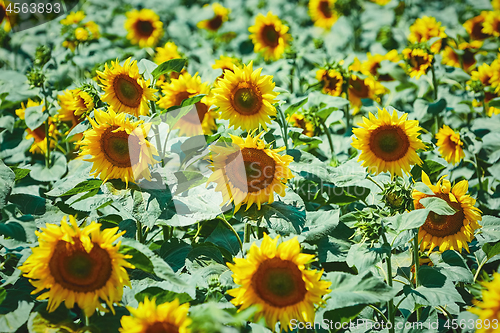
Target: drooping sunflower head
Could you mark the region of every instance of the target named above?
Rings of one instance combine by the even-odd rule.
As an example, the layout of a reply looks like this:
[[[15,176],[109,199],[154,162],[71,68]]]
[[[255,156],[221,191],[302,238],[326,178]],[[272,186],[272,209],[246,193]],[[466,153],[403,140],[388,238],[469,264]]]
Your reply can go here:
[[[480,41],[476,41],[478,40],[470,42],[472,43],[463,42],[458,45],[458,49],[461,50],[461,55],[458,55],[453,48],[457,49],[455,41],[450,42],[450,45],[446,46],[442,53],[442,63],[449,66],[458,67],[462,67],[466,71],[470,71],[475,66],[476,62],[475,55],[484,42]]]
[[[442,157],[449,163],[455,164],[460,162],[465,156],[462,148],[464,143],[460,139],[460,134],[455,132],[448,126],[444,125],[436,134],[437,144]]]
[[[322,271],[308,269],[307,265],[314,260],[314,255],[301,253],[300,244],[296,238],[278,244],[279,236],[274,239],[265,234],[260,247],[253,243],[246,258],[234,258],[235,265],[228,263],[228,267],[232,270],[234,282],[240,287],[228,291],[228,294],[234,297],[231,302],[242,310],[252,306],[257,306],[256,320],[264,317],[269,328],[274,331],[277,322],[281,322],[281,329],[287,331],[292,328],[288,326],[293,318],[303,322],[314,322],[315,307],[324,303],[323,296],[330,292],[329,288],[331,282],[321,281]]]
[[[330,30],[337,20],[339,15],[335,9],[335,4],[336,0],[309,0],[309,14],[315,26],[323,28],[326,30]]]
[[[177,297],[174,301],[156,305],[156,300],[150,300],[146,297],[143,302],[140,302],[137,308],[127,307],[130,312],[131,316],[122,316],[121,323],[120,333],[188,333],[191,331],[188,328],[192,320],[188,318],[189,304],[187,303],[180,305]]]
[[[115,113],[113,109],[109,108],[107,112],[103,111],[95,110],[94,115],[96,119],[89,119],[93,128],[84,132],[84,139],[79,143],[81,147],[80,156],[92,155],[87,160],[93,162],[93,166],[91,171],[91,175],[98,176],[105,181],[109,179],[120,179],[126,182],[135,182],[142,178],[150,179],[149,165],[159,163],[152,155],[158,155],[156,148],[147,140],[147,135],[152,124],[142,124],[142,121],[133,122],[122,113],[120,114]]]
[[[222,24],[228,20],[231,11],[227,8],[218,3],[212,3],[212,7],[214,14],[213,18],[201,21],[197,25],[198,28],[209,30],[214,32],[218,30],[222,25]]]
[[[473,300],[474,306],[469,309],[469,311],[479,316],[478,322],[482,323],[481,327],[476,330],[477,333],[493,333],[497,331],[494,324],[497,323],[500,317],[500,273],[494,271],[491,281],[486,281],[481,283],[483,288],[482,293],[482,301]]]
[[[125,260],[131,257],[118,253],[120,243],[113,244],[124,232],[117,234],[118,227],[100,231],[101,224],[93,222],[83,228],[79,228],[74,217],[69,215],[69,225],[66,216],[61,220],[61,225],[48,224],[37,233],[39,245],[32,249],[33,253],[19,268],[30,281],[35,288],[33,295],[45,290],[37,299],[48,299],[48,312],[55,311],[63,301],[68,309],[72,309],[76,303],[89,318],[97,310],[108,311],[101,305],[103,300],[114,314],[113,303],[121,301],[124,285],[130,286],[129,277],[125,269],[134,267]]]
[[[304,115],[299,113],[295,113],[290,116],[290,117],[289,121],[292,126],[302,128],[300,129],[303,129],[302,135],[303,134],[310,137],[314,136],[314,124]]]
[[[402,53],[407,64],[407,70],[412,78],[413,77],[420,78],[421,75],[426,74],[432,64],[433,59],[433,55],[423,49],[417,48],[411,49],[407,48],[402,51]]]
[[[170,83],[165,83],[162,87],[162,91],[164,95],[158,102],[159,106],[166,109],[173,106],[180,106],[183,100],[198,95],[203,94],[207,95],[201,101],[196,103],[193,109],[191,110],[176,123],[173,128],[180,128],[179,135],[191,136],[205,134],[212,134],[217,128],[215,121],[216,116],[213,111],[209,110],[211,106],[209,95],[210,89],[208,82],[201,83],[201,78],[197,73],[193,76],[186,72],[180,75],[177,79],[171,79]]]
[[[214,103],[219,109],[221,118],[229,120],[230,126],[239,127],[246,130],[252,130],[257,128],[261,125],[266,129],[267,123],[271,123],[270,116],[276,115],[276,109],[273,105],[276,101],[278,93],[274,91],[275,84],[272,80],[273,77],[269,75],[261,75],[262,67],[253,71],[253,64],[251,61],[248,66],[244,65],[242,68],[234,66],[232,71],[225,71],[223,78],[219,79],[216,86],[212,91],[214,98]]]
[[[156,53],[154,59],[155,63],[159,65],[160,64],[167,61],[172,59],[181,58],[181,55],[179,54],[177,45],[173,42],[169,41],[171,42],[164,43],[166,44],[162,47],[157,47],[156,49]]]
[[[410,26],[410,34],[408,37],[409,43],[417,43],[429,41],[432,38],[437,37],[446,38],[445,27],[441,27],[441,22],[436,21],[436,18],[427,16],[423,16],[422,18],[417,18],[412,26]],[[439,39],[430,46],[431,52],[435,53],[433,54],[439,53],[442,43],[442,39]]]
[[[480,228],[478,222],[482,219],[480,210],[476,207],[474,207],[476,200],[466,194],[468,190],[468,184],[467,180],[463,180],[456,184],[452,187],[450,181],[444,179],[445,176],[441,177],[436,185],[432,185],[429,178],[425,172],[422,172],[422,182],[428,186],[434,193],[434,195],[426,194],[414,189],[413,196],[415,209],[421,209],[425,207],[419,201],[427,197],[437,197],[446,201],[448,205],[455,209],[456,213],[452,215],[440,215],[431,211],[428,216],[423,226],[420,227],[419,232],[420,249],[423,251],[427,249],[431,252],[438,245],[441,252],[449,249],[461,251],[463,247],[469,252],[467,243],[472,241],[474,237],[474,231]]]
[[[488,16],[488,12],[484,10],[481,14],[468,20],[464,22],[463,26],[469,35],[472,40],[482,40],[486,39],[490,36],[483,31],[485,21],[487,16]]]
[[[256,53],[261,52],[263,53],[265,60],[276,60],[282,57],[291,38],[290,34],[288,34],[289,27],[283,24],[281,20],[277,16],[272,14],[272,12],[268,12],[266,16],[260,14],[256,17],[255,24],[248,29],[251,33],[250,38],[254,45],[254,50]]]
[[[490,11],[486,16],[483,26],[482,32],[486,34],[491,36],[500,37],[500,10],[496,10],[498,11]]]
[[[138,65],[136,60],[132,61],[129,57],[125,62],[123,66],[117,60],[111,63],[111,69],[106,63],[104,72],[96,71],[99,76],[104,93],[101,99],[111,105],[116,112],[123,112],[131,114],[137,117],[140,115],[149,115],[149,101],[156,100],[156,96],[154,94],[157,90],[149,87],[150,81],[145,81],[139,73]]]
[[[348,96],[351,103],[354,109],[355,114],[361,108],[362,104],[362,99],[371,99],[376,100],[378,103],[380,100],[379,96],[384,94],[388,91],[380,82],[376,80],[371,76],[366,77],[364,79],[354,74],[352,74],[349,80]]]
[[[207,181],[217,183],[215,190],[221,192],[225,203],[233,203],[235,207],[235,212],[239,210],[242,204],[246,204],[248,210],[255,202],[260,210],[262,204],[266,202],[270,203],[274,202],[274,192],[284,197],[286,184],[293,176],[288,166],[294,159],[288,155],[278,155],[285,148],[273,149],[267,148],[264,142],[260,137],[264,132],[254,136],[250,132],[245,139],[231,135],[232,145],[228,146],[211,145],[211,152],[212,168],[213,172]]]
[[[340,96],[342,93],[342,88],[344,80],[342,75],[339,71],[332,69],[319,69],[316,73],[316,79],[323,82],[322,92],[329,95],[334,96]]]
[[[163,24],[160,20],[158,15],[152,9],[142,9],[139,11],[135,9],[126,13],[127,19],[124,24],[125,28],[128,32],[127,37],[131,42],[133,44],[137,44],[141,47],[154,47],[162,36],[163,34]]]
[[[425,144],[418,138],[421,129],[418,125],[418,120],[407,120],[408,113],[400,117],[394,109],[392,117],[385,108],[378,111],[378,119],[370,112],[369,118],[363,117],[363,123],[357,123],[362,128],[356,128],[352,130],[356,137],[353,138],[352,146],[357,149],[362,150],[358,160],[363,160],[363,166],[367,166],[370,172],[376,174],[388,171],[392,175],[397,175],[401,176],[405,173],[410,173],[411,165],[423,163],[415,150],[426,148]]]

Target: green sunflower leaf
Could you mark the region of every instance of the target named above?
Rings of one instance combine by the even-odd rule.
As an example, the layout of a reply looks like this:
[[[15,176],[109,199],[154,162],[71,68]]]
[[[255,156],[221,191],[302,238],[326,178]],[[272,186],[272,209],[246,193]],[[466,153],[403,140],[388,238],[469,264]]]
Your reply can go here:
[[[187,59],[177,58],[179,59],[172,59],[165,62],[161,64],[152,71],[151,73],[155,79],[157,79],[162,75],[172,71],[180,73],[184,67],[185,67],[187,63]]]
[[[456,209],[452,207],[444,200],[438,197],[427,197],[426,198],[422,198],[419,202],[425,207],[429,210],[437,214],[442,215],[454,215],[457,211]]]

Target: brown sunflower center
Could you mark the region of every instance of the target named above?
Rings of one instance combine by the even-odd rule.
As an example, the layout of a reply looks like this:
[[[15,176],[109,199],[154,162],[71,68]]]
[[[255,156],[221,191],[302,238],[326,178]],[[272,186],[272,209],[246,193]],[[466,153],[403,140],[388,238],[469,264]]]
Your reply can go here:
[[[282,308],[296,304],[304,300],[307,291],[305,283],[302,276],[302,273],[294,262],[287,260],[283,260],[277,257],[263,261],[260,265],[252,277],[252,285],[257,295],[267,303],[273,306]]]
[[[324,80],[325,81],[325,85],[327,89],[333,91],[337,90],[338,85],[340,80],[339,79],[338,77],[331,77],[327,75]]]
[[[468,50],[465,50],[463,55],[462,58],[464,68],[467,69],[474,65],[476,62],[474,55],[474,53],[467,49]]]
[[[254,148],[244,148],[240,151],[236,152],[228,156],[226,164],[226,172],[229,182],[234,186],[244,192],[247,193],[257,192],[266,188],[271,185],[274,179],[276,168],[276,164],[273,158],[268,155],[262,150]]]
[[[422,56],[412,56],[410,59],[410,63],[413,68],[417,68],[417,69],[424,65],[428,63],[428,60]]]
[[[410,146],[410,143],[408,137],[401,127],[393,125],[384,125],[374,130],[371,135],[369,140],[370,150],[379,158],[387,162],[399,160],[405,156]]]
[[[442,237],[453,235],[459,232],[463,226],[463,222],[465,218],[464,212],[462,207],[460,203],[456,202],[451,202],[448,194],[441,193],[434,195],[444,200],[452,207],[458,211],[452,215],[440,215],[433,212],[430,212],[426,220],[426,221],[422,227],[425,231],[433,236]],[[418,202],[415,208],[418,209],[424,207]]]
[[[222,25],[223,24],[223,20],[221,16],[219,15],[217,15],[208,21],[208,26],[210,30],[215,31],[219,29]]]
[[[322,13],[325,18],[331,18],[332,16],[332,10],[330,6],[329,1],[321,1],[318,6],[319,11]]]
[[[487,104],[488,103],[493,99],[497,97],[500,97],[495,94],[490,92],[485,92],[485,95],[484,100]]]
[[[137,33],[143,37],[150,37],[152,34],[154,30],[154,27],[152,22],[147,20],[138,20],[135,26]]]
[[[147,329],[146,329],[145,333],[177,333],[179,332],[179,328],[177,326],[170,323],[157,321],[152,324],[148,325]]]
[[[350,82],[350,89],[349,93],[351,93],[359,97],[360,98],[368,98],[369,96],[369,87],[365,84],[363,79],[356,77],[355,79],[351,78],[349,84]]]
[[[233,93],[232,104],[233,108],[240,114],[246,116],[255,114],[259,112],[262,106],[262,97],[260,92],[257,87],[247,83],[240,83]]]
[[[475,23],[474,23],[471,31],[471,35],[472,39],[478,40],[482,40],[485,39],[489,37],[488,35],[482,32],[483,26],[483,22],[477,22]]]
[[[0,5],[0,24],[1,24],[6,16],[6,12],[4,7],[2,6],[4,5]]]
[[[137,164],[139,161],[140,150],[141,150],[139,139],[134,135],[129,135],[126,131],[122,130],[116,132],[112,132],[120,127],[116,126],[112,126],[105,130],[105,132],[101,135],[100,144],[102,151],[104,154],[106,159],[114,166],[123,168],[127,168]]]
[[[134,108],[138,107],[141,103],[143,93],[143,89],[136,80],[125,74],[121,74],[116,76],[113,82],[113,89],[118,100],[123,104],[128,107]]]
[[[263,41],[265,45],[273,48],[279,45],[279,38],[280,36],[275,27],[273,24],[269,24],[271,25],[265,25],[262,29],[261,36]]]
[[[87,253],[79,239],[73,239],[74,244],[61,240],[56,245],[49,262],[49,269],[56,283],[60,284],[63,288],[77,292],[93,292],[105,286],[112,274],[112,262],[108,252],[101,248],[99,244],[94,243],[91,251]]]
[[[43,124],[37,128],[34,131],[33,129],[33,134],[35,138],[35,142],[39,142],[44,140],[46,136],[45,135],[45,124]]]

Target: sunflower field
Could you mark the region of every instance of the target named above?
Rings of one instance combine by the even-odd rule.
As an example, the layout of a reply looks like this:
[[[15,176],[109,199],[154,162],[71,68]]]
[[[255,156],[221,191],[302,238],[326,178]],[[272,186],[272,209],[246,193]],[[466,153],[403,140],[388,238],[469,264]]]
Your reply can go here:
[[[400,332],[500,332],[500,0],[469,0],[198,0],[32,1],[0,0],[0,333],[61,333]]]

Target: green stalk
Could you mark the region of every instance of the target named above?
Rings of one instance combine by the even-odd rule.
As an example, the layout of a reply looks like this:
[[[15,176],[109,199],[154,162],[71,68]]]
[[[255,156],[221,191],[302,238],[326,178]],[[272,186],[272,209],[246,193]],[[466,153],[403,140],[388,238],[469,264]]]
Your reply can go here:
[[[415,270],[415,290],[419,285],[418,275],[420,263],[419,262],[419,245],[418,234],[418,230],[417,228],[417,232],[414,238],[413,245],[413,251]],[[417,314],[417,321],[420,321],[421,315],[421,308],[419,308],[415,311],[417,311],[416,316]]]
[[[479,185],[479,189],[482,191],[484,190],[483,188],[483,184],[480,169],[480,167],[478,163],[478,159],[477,154],[474,155],[475,161],[476,173],[478,180]]]
[[[143,226],[141,222],[140,221],[136,221],[137,237],[137,241],[141,243],[144,243],[142,228]]]
[[[45,122],[45,136],[47,144],[46,145],[45,163],[47,168],[50,168],[51,161],[50,158],[50,146],[49,125],[50,127],[49,120],[50,116],[49,111],[49,106],[45,89],[44,85],[42,82],[41,89],[42,87],[42,92],[44,96],[45,111],[48,115],[48,117],[46,121]]]
[[[251,225],[249,223],[245,223],[244,228],[244,243],[249,243],[250,241]]]
[[[323,120],[320,120],[320,122],[327,137],[329,144],[332,156],[332,158],[335,156],[333,143],[330,131]]]
[[[283,137],[284,143],[286,150],[288,150],[288,125],[287,120],[284,113],[281,108],[278,105],[277,110],[280,116],[282,124],[281,128]]]
[[[172,235],[174,229],[169,226],[162,226],[163,235],[164,241],[166,241],[170,239]]]
[[[390,333],[395,333],[395,311],[394,302],[392,298],[388,303],[388,312],[389,320],[392,324],[390,329],[389,330]],[[392,265],[391,258],[392,254],[390,250],[387,256],[386,262],[387,266],[387,284],[391,287],[393,286],[392,273]],[[383,221],[382,224],[382,236],[384,243],[385,244],[389,244],[387,240],[387,238],[385,234],[385,228],[383,225]]]
[[[433,85],[434,99],[436,101],[438,97],[438,87],[437,80],[434,67],[434,62],[431,66],[432,78]]]

